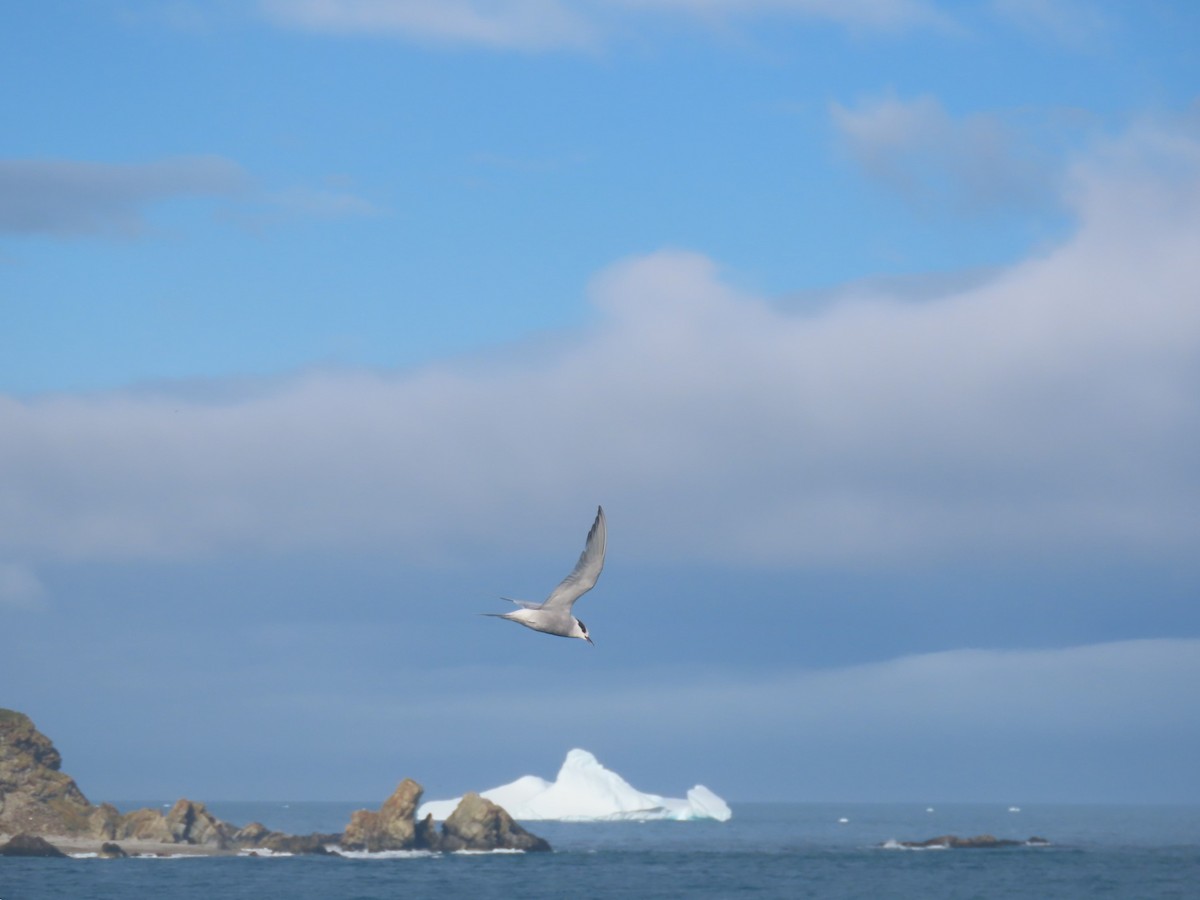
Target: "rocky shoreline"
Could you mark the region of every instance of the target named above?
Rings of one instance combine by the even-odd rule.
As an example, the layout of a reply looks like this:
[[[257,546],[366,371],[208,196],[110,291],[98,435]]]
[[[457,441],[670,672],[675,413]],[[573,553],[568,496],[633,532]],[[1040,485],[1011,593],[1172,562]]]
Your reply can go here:
[[[48,738],[22,713],[0,708],[0,856],[82,855],[111,858],[126,856],[329,854],[341,851],[550,851],[549,843],[520,827],[503,808],[475,794],[467,794],[439,829],[430,816],[416,820],[423,790],[413,779],[405,779],[378,810],[357,810],[342,833],[295,835],[274,831],[257,822],[240,827],[214,817],[202,803],[180,798],[168,812],[149,808],[122,813],[111,804],[92,805],[71,778],[61,771],[61,756]]]

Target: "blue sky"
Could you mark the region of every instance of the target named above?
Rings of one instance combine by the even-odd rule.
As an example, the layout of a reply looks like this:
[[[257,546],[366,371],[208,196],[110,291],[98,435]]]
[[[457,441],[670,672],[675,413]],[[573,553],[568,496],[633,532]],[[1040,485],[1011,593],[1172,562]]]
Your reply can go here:
[[[678,796],[697,781],[734,800],[1200,801],[1200,469],[1200,103],[1200,10],[1181,2],[822,0],[283,0],[155,3],[11,4],[0,46],[0,466],[0,704],[27,711],[60,744],[66,767],[94,800],[142,797],[373,799],[410,775],[439,797],[555,770],[570,747],[583,746],[641,789]],[[478,617],[511,595],[542,598],[574,562],[598,502],[609,513],[609,561],[597,588],[578,604],[596,649]]]

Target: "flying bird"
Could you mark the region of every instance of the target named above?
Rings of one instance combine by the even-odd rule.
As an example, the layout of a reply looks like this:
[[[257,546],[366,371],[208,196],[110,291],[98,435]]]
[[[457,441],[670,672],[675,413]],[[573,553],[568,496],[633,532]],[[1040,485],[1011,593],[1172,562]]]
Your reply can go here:
[[[577,600],[594,586],[603,568],[606,544],[606,522],[603,507],[598,507],[596,518],[587,536],[584,548],[572,572],[554,589],[546,600],[540,604],[509,598],[501,598],[518,605],[519,609],[510,613],[502,614],[484,613],[488,615],[512,621],[534,630],[563,637],[583,639],[594,646],[584,623],[571,614],[572,607]]]

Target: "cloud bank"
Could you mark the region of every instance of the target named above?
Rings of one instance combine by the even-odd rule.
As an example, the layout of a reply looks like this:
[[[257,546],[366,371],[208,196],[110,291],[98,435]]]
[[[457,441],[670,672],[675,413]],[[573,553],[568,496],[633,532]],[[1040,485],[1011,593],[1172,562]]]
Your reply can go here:
[[[169,158],[145,163],[104,163],[91,161],[42,159],[0,160],[0,235],[43,235],[57,238],[100,237],[138,237],[148,230],[147,214],[155,205],[182,198],[220,198],[230,203],[231,218],[255,225],[297,218],[339,218],[374,214],[378,210],[370,203],[342,189],[297,187],[270,192],[259,188],[249,173],[235,161],[215,156]]]
[[[958,119],[950,115],[935,97],[925,96],[909,100],[886,96],[846,106],[834,102],[831,109],[834,126],[846,151],[868,176],[895,191],[918,211],[975,215],[1016,210],[1037,209],[1056,202],[1061,190],[1056,183],[1061,174],[1045,155],[998,114],[976,114]]]
[[[800,315],[730,286],[714,262],[696,253],[665,251],[615,264],[589,287],[598,322],[582,332],[512,348],[505,357],[432,366],[411,372],[318,371],[201,400],[171,390],[0,399],[0,557],[19,561],[201,558],[216,555],[322,549],[393,553],[412,561],[443,561],[482,545],[503,553],[517,523],[535,533],[603,501],[633,556],[755,565],[858,564],[920,559],[1094,553],[1133,559],[1194,559],[1200,526],[1200,475],[1192,451],[1200,439],[1200,145],[1188,135],[1145,127],[1074,168],[1070,183],[1079,229],[1062,245],[1007,268],[985,283],[920,303],[860,291]]]
[[[319,717],[327,727],[299,742],[319,767],[348,732],[357,735],[362,746],[390,747],[379,767],[403,744],[405,765],[441,772],[445,789],[473,789],[545,766],[550,773],[567,748],[586,745],[633,782],[674,785],[682,772],[696,773],[736,799],[806,798],[873,801],[922,798],[1156,799],[1176,801],[1196,795],[1195,778],[1174,780],[1167,794],[1145,791],[1156,780],[1130,768],[1130,758],[1185,773],[1200,744],[1200,724],[1192,698],[1200,682],[1200,641],[1159,639],[1024,650],[961,649],[818,670],[732,671],[711,660],[704,668],[636,666],[591,677],[546,678],[545,667],[444,668],[411,673],[420,690],[397,693],[384,680],[360,679],[351,690],[276,683],[272,676],[247,678],[227,673],[241,713],[255,716],[257,734],[285,727],[292,716]],[[452,739],[464,728],[490,735],[488,760],[481,760],[470,741]],[[269,758],[273,747],[238,747],[238,759],[244,766],[247,752]],[[414,745],[404,739],[415,732],[437,738]],[[540,683],[537,693],[513,691],[512,685]],[[671,751],[646,755],[646,746],[669,747]],[[228,700],[211,715],[229,717]],[[773,773],[769,788],[759,780],[762,771]],[[559,712],[547,718],[547,703]]]
[[[167,199],[186,196],[231,196],[247,187],[249,179],[244,170],[234,162],[220,157],[184,157],[139,164],[121,164],[66,160],[0,160],[0,233],[64,236],[93,235],[135,235],[145,227],[144,211],[148,206]]]

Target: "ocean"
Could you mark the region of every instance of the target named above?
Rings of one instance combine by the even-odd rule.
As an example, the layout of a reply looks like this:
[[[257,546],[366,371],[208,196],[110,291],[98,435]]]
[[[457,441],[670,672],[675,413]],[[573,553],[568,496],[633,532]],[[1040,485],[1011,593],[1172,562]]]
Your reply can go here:
[[[1076,806],[1027,804],[1018,810],[1001,805],[848,804],[734,804],[732,821],[585,823],[531,822],[526,827],[552,842],[551,854],[399,855],[351,859],[328,857],[218,857],[106,860],[0,859],[0,900],[130,900],[137,897],[182,900],[317,898],[324,900],[372,900],[388,898],[729,898],[958,898],[978,900],[997,898],[1139,898],[1200,898],[1200,806]],[[209,802],[213,814],[240,825],[254,820],[288,832],[340,831],[352,810],[379,804]],[[984,833],[1010,839],[1047,838],[1050,846],[945,850],[887,849],[889,841],[920,840],[943,834],[970,836]],[[118,802],[122,810],[155,804]]]

